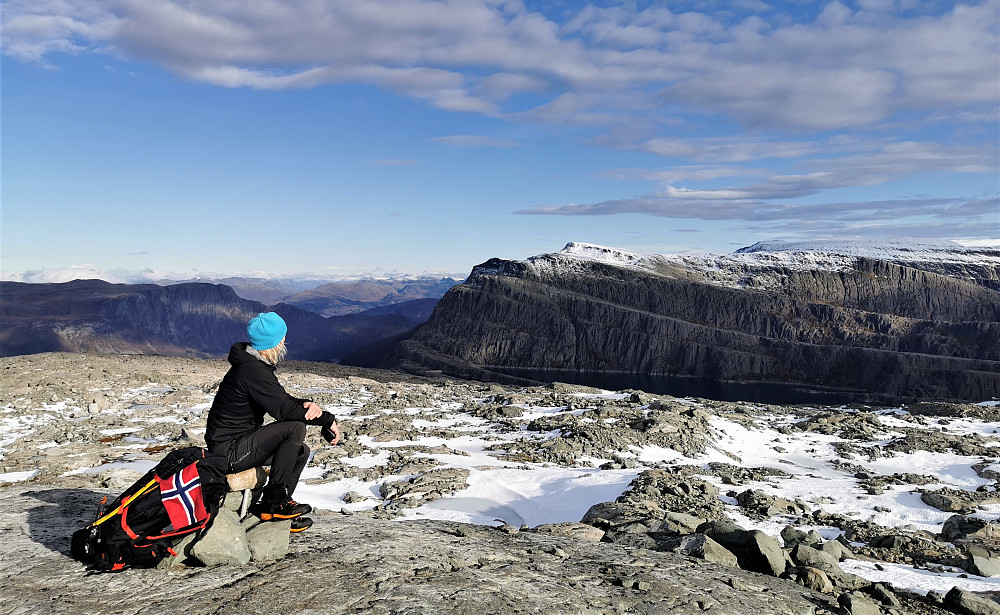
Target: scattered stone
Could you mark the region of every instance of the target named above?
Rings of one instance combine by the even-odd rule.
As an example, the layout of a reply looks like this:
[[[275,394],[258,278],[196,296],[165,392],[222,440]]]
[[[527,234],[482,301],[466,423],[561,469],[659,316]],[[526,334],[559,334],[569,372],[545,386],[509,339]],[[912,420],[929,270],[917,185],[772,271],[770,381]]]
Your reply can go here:
[[[882,605],[894,608],[899,608],[903,605],[891,588],[884,583],[874,583],[866,588],[866,592],[881,603]]]
[[[837,540],[832,540],[824,542],[820,548],[821,551],[830,555],[838,562],[854,558],[854,555],[852,551]]]
[[[200,535],[196,532],[184,536],[177,544],[172,547],[176,555],[168,555],[156,565],[157,569],[166,569],[174,567],[186,566],[191,560],[191,547]]]
[[[783,528],[780,534],[786,548],[790,549],[800,544],[804,544],[808,546],[815,546],[823,543],[823,538],[817,531],[813,529],[808,532],[804,532],[793,526],[790,525]]]
[[[804,503],[793,502],[786,499],[774,497],[757,490],[747,490],[736,495],[737,503],[744,508],[751,517],[759,519],[764,519],[778,515],[791,515],[798,516],[810,512]]]
[[[944,490],[939,491],[925,492],[921,492],[921,500],[926,504],[944,512],[962,512],[967,511],[971,512],[972,506],[964,493],[957,493]]]
[[[860,593],[856,592],[842,593],[838,598],[838,601],[841,606],[841,615],[882,615],[882,610],[867,597]]]
[[[696,528],[697,533],[703,533],[710,536],[723,535],[729,535],[735,533],[743,533],[745,530],[730,519],[725,518],[723,519],[713,520],[707,521]]]
[[[352,504],[372,499],[371,497],[354,491],[352,491],[345,494],[342,498],[345,503]]]
[[[392,510],[416,507],[439,498],[446,494],[450,494],[465,488],[467,484],[466,480],[470,474],[469,470],[461,468],[436,468],[406,480],[383,483],[380,488],[380,494],[382,498],[389,501],[384,508]]]
[[[695,533],[700,525],[706,522],[705,519],[684,513],[668,511],[663,520],[667,525],[671,531],[681,534],[686,534]]]
[[[124,468],[113,468],[102,472],[99,474],[102,486],[114,491],[123,491],[129,487],[142,477],[142,473],[137,471]]]
[[[815,591],[828,594],[833,593],[835,587],[825,572],[816,568],[806,566],[790,569],[789,572],[794,571],[795,581],[806,587]]]
[[[549,534],[560,536],[565,536],[580,540],[592,542],[600,542],[605,535],[604,531],[592,525],[584,523],[564,522],[566,523],[547,524],[539,525],[532,530],[538,533]]]
[[[1000,541],[1000,523],[995,521],[991,522],[976,518],[963,515],[953,515],[946,520],[940,533],[944,539],[949,541],[972,540],[982,541],[987,540],[995,540]]]

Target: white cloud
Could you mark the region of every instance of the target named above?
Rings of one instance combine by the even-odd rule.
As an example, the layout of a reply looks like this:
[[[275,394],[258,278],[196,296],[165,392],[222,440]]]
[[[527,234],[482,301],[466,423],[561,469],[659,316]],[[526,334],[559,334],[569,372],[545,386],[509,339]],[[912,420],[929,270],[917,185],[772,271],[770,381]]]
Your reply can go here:
[[[913,15],[892,2],[863,2],[855,11],[837,2],[828,3],[815,21],[794,24],[759,0],[745,0],[734,9],[760,12],[734,25],[731,12],[673,12],[667,8],[587,7],[560,23],[520,3],[461,0],[382,0],[323,2],[312,0],[262,0],[246,4],[220,0],[9,0],[4,5],[3,53],[29,61],[54,62],[58,53],[109,52],[153,62],[188,78],[228,87],[293,88],[348,81],[371,83],[444,109],[502,116],[511,112],[499,105],[518,92],[546,92],[555,101],[571,96],[575,105],[548,104],[537,113],[514,117],[603,125],[625,109],[633,116],[638,108],[658,121],[679,110],[728,115],[748,127],[814,131],[866,126],[904,110],[939,111],[950,106],[996,106],[998,87],[998,0],[961,4],[942,14]]]
[[[704,105],[707,110],[724,113],[738,119],[744,124],[766,128],[793,126],[809,130],[823,130],[870,124],[885,118],[890,114],[890,95],[896,90],[896,77],[891,71],[853,68],[823,69],[775,65],[752,69],[745,65],[718,66],[713,71],[697,75],[673,85],[663,93],[668,101],[682,102],[693,107]]]

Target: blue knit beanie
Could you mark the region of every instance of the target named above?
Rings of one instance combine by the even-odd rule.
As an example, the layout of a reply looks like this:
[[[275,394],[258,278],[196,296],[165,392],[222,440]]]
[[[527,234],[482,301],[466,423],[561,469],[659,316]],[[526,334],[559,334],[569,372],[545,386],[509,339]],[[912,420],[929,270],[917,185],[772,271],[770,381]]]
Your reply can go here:
[[[286,335],[287,331],[287,325],[277,313],[269,312],[260,314],[249,321],[247,331],[251,346],[258,351],[271,349],[279,345]]]

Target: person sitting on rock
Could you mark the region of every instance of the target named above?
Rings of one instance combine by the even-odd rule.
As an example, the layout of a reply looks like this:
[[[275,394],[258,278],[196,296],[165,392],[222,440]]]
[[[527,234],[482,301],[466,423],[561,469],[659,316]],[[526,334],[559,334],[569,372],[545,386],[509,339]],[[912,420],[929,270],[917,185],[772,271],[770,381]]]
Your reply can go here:
[[[226,456],[229,464],[228,473],[240,472],[258,466],[271,464],[270,478],[259,499],[249,509],[263,521],[297,518],[312,511],[311,506],[299,503],[291,498],[311,451],[304,443],[307,424],[321,426],[324,438],[333,445],[339,442],[341,433],[333,414],[326,412],[315,402],[291,396],[279,383],[275,374],[276,367],[286,354],[285,339],[288,326],[277,313],[261,313],[249,321],[247,328],[249,343],[239,342],[231,347],[228,359],[231,366],[220,385],[207,418],[206,442],[210,452]],[[274,422],[264,424],[265,413],[274,418]]]

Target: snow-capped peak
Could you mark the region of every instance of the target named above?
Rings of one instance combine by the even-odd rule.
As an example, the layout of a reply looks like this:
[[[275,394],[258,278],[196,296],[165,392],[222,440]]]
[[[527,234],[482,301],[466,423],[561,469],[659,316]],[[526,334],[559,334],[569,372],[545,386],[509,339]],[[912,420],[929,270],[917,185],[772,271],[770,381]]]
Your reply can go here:
[[[581,242],[569,242],[558,254],[569,255],[589,260],[595,260],[614,264],[631,265],[641,265],[658,255],[629,251],[622,249]]]
[[[910,241],[900,240],[880,242],[846,240],[842,241],[805,242],[794,243],[778,241],[760,242],[729,254],[698,254],[694,253],[660,254],[647,253],[581,242],[570,242],[560,252],[527,258],[528,264],[539,272],[575,269],[587,262],[596,262],[662,276],[693,275],[709,283],[730,286],[743,286],[748,276],[756,277],[756,287],[768,286],[769,271],[779,274],[776,280],[789,271],[848,271],[855,268],[859,258],[884,260],[961,278],[995,280],[1000,266],[1000,246],[967,246],[951,241]]]
[[[979,242],[968,246],[958,242],[945,240],[895,239],[882,241],[860,240],[840,240],[799,242],[765,241],[737,250],[736,254],[773,253],[801,253],[834,254],[859,258],[869,258],[904,263],[934,262],[1000,266],[1000,241],[991,244]]]

